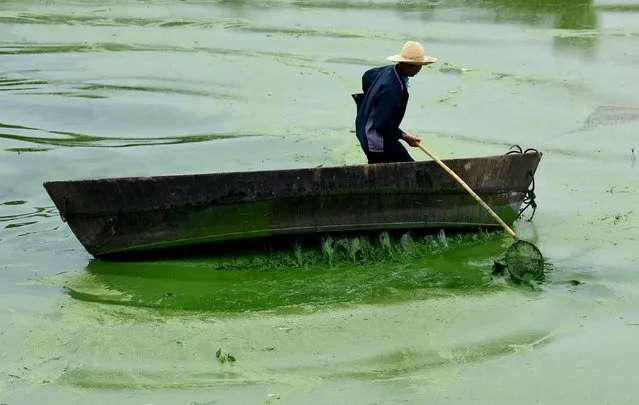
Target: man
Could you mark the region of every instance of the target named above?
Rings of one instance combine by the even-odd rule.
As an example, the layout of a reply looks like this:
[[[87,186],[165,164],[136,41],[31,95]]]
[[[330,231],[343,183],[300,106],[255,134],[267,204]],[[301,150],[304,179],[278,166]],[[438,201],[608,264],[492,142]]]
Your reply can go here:
[[[420,43],[413,41],[408,41],[403,46],[399,55],[393,55],[386,59],[397,64],[381,67],[373,68],[365,72],[362,78],[362,93],[352,95],[357,103],[356,134],[362,148],[368,159],[368,164],[395,162],[410,162],[414,160],[400,142],[400,138],[408,144],[416,148],[421,140],[403,131],[399,127],[405,113],[409,96],[408,91],[409,79],[419,73],[423,65],[433,63],[438,59],[424,54],[424,49]]]

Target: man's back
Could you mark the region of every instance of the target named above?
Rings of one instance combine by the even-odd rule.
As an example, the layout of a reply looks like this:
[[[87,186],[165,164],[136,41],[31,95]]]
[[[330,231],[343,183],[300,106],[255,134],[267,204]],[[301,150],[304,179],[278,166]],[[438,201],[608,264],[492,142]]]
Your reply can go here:
[[[367,70],[362,77],[362,89],[364,93],[358,109],[356,120],[356,135],[362,147],[365,152],[383,152],[389,149],[396,149],[399,141],[402,136],[402,131],[398,128],[404,115],[408,100],[408,93],[406,89],[406,83],[401,73],[397,71],[395,65],[390,65]]]

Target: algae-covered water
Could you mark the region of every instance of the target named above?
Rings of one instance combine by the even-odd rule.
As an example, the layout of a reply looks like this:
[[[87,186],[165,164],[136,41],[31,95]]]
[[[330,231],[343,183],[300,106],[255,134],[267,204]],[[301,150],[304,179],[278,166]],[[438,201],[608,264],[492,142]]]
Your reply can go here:
[[[91,404],[539,404],[630,404],[639,398],[635,369],[639,359],[639,267],[637,248],[639,233],[639,85],[639,1],[625,0],[361,1],[75,1],[3,0],[0,9],[0,404]],[[253,170],[364,163],[353,133],[354,104],[349,94],[358,91],[364,69],[381,65],[410,38],[423,42],[427,53],[440,58],[411,81],[411,98],[403,126],[441,158],[502,154],[515,144],[545,153],[535,177],[538,208],[531,222],[529,210],[514,229],[540,248],[548,262],[548,278],[535,289],[491,277],[491,265],[510,243],[505,235],[419,240],[408,249],[398,241],[360,256],[336,252],[331,257],[303,245],[284,252],[132,263],[110,263],[91,259],[61,220],[41,184],[46,180]],[[428,159],[418,149],[410,149],[415,159]]]

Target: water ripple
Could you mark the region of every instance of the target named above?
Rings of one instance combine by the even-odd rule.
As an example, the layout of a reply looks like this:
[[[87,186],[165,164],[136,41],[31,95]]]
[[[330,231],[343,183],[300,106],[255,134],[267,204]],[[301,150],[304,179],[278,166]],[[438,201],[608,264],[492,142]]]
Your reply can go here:
[[[0,224],[4,224],[4,229],[18,228],[38,223],[43,218],[48,218],[57,216],[58,212],[55,206],[50,206],[48,207],[31,207],[31,211],[8,215],[0,215]],[[15,205],[21,205],[27,202],[23,201],[9,201],[4,203],[0,203],[0,205],[10,206]]]
[[[219,25],[213,21],[182,20],[162,19],[138,18],[85,16],[58,14],[46,14],[31,12],[20,12],[13,15],[6,13],[0,17],[0,24],[37,24],[60,25],[83,26],[124,26],[128,27],[132,26],[145,27],[151,26],[162,27],[174,27],[187,26],[205,28],[210,28]]]
[[[155,145],[179,144],[184,143],[205,142],[213,140],[252,136],[258,135],[232,133],[220,134],[204,134],[184,135],[152,138],[134,137],[105,137],[62,131],[48,130],[44,129],[10,124],[0,123],[0,138],[15,140],[43,145],[51,145],[67,147],[74,147],[78,146],[87,147],[108,147],[112,148]],[[16,152],[35,151],[42,151],[42,149],[12,148],[7,150]],[[26,134],[5,133],[14,130],[18,130],[21,132],[33,133],[33,135]],[[53,136],[39,136],[35,133],[43,133]]]
[[[64,44],[50,44],[30,43],[8,44],[0,45],[0,55],[46,54],[69,53],[96,52],[111,52],[134,51],[164,51],[168,50],[175,51],[180,51],[180,48],[175,48],[169,49],[165,46],[158,46],[112,43],[104,43],[92,42],[90,43]]]

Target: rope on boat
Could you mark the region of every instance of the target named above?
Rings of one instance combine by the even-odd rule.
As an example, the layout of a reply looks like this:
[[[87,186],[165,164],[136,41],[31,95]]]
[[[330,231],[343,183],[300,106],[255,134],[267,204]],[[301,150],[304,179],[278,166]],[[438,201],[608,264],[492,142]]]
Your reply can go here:
[[[525,195],[523,201],[525,205],[519,212],[515,219],[515,221],[520,218],[524,211],[530,207],[532,207],[532,213],[530,217],[527,221],[532,221],[536,211],[538,205],[535,200],[536,196],[535,191],[535,179],[533,174],[530,170],[527,174],[530,176],[531,180],[530,186]],[[512,145],[510,151],[505,154],[507,155],[516,154],[535,153],[539,153],[539,151],[533,148],[529,148],[524,150],[518,145]],[[515,150],[511,150],[515,148]]]
[[[526,195],[524,196],[523,203],[526,204],[523,208],[521,208],[515,220],[519,219],[523,213],[528,207],[532,207],[532,213],[530,217],[527,221],[532,221],[535,214],[537,208],[537,204],[535,200],[536,196],[534,191],[535,187],[535,180],[533,174],[529,171],[528,173],[531,178],[531,184],[530,188],[526,191]]]
[[[514,145],[509,148],[510,149],[516,148],[516,150],[510,150],[510,151],[506,153],[506,155],[517,154],[528,153],[532,152],[535,153],[539,153],[539,151],[538,150],[533,148],[529,148],[525,150],[521,150],[523,149],[518,145]]]

